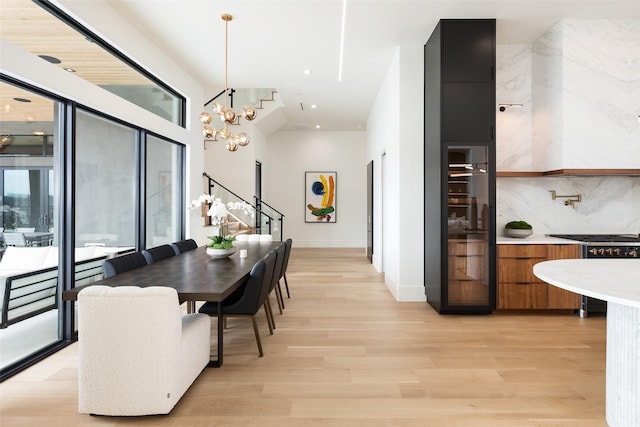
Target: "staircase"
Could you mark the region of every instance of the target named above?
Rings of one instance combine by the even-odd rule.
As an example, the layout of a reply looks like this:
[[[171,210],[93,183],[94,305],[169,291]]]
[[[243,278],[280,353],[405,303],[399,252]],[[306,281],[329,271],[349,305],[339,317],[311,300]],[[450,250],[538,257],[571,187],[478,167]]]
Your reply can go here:
[[[205,172],[203,174],[205,192],[215,198],[219,198],[227,207],[229,213],[227,222],[223,226],[223,234],[239,235],[240,234],[271,234],[274,240],[283,241],[283,235],[282,231],[283,227],[284,215],[265,202],[254,197],[254,203],[250,203],[239,196],[215,180]],[[203,206],[203,215],[205,218],[205,226],[211,225],[211,219],[206,216],[207,207]]]

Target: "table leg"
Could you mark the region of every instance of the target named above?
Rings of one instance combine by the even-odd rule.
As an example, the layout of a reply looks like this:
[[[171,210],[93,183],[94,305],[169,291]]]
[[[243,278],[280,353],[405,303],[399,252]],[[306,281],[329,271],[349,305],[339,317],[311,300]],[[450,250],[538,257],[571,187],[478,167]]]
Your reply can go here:
[[[627,306],[608,301],[607,306],[606,371],[606,420],[611,427],[640,426],[640,308]]]
[[[187,301],[187,313],[190,314],[195,313],[195,306],[196,302],[194,301]]]
[[[217,360],[212,360],[208,363],[207,367],[221,367],[223,363],[223,334],[224,330],[223,326],[222,303],[220,300],[217,304],[217,313],[218,311],[217,320]]]

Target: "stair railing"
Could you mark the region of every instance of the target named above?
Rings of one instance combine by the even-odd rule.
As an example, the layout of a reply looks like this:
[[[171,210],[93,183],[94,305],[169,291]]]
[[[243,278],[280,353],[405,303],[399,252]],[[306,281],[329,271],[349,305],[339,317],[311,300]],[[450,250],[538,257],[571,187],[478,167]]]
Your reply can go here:
[[[271,234],[277,240],[283,241],[283,223],[284,215],[265,202],[254,197],[255,204],[250,203],[223,185],[218,182],[205,172],[202,175],[207,179],[206,186],[208,194],[215,198],[219,198],[227,207],[231,206],[230,213],[233,218],[246,225],[252,224],[250,234]],[[210,218],[208,224],[210,225]]]

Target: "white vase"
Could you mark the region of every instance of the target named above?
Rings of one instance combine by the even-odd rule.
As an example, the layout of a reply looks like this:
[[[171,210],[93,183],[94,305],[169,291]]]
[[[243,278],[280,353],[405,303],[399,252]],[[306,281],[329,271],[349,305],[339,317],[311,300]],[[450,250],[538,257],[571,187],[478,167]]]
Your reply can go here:
[[[236,252],[236,248],[234,247],[227,249],[222,249],[207,247],[206,250],[207,255],[215,259],[224,258],[226,258]]]

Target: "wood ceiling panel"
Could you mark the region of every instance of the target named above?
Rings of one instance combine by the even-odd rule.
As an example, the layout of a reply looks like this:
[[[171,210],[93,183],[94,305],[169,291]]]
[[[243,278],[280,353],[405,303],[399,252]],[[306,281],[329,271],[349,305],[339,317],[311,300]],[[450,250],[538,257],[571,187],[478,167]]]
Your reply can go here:
[[[128,85],[156,87],[154,83],[93,42],[30,0],[0,0],[0,37],[36,55],[48,55],[60,59],[59,67],[74,69],[77,76],[100,86],[117,85]],[[0,89],[0,121],[5,122],[31,122],[53,121],[53,105],[52,101],[10,85],[1,84]],[[14,101],[14,97],[32,99],[31,103],[22,103]],[[7,133],[7,123],[2,126],[2,133]]]

